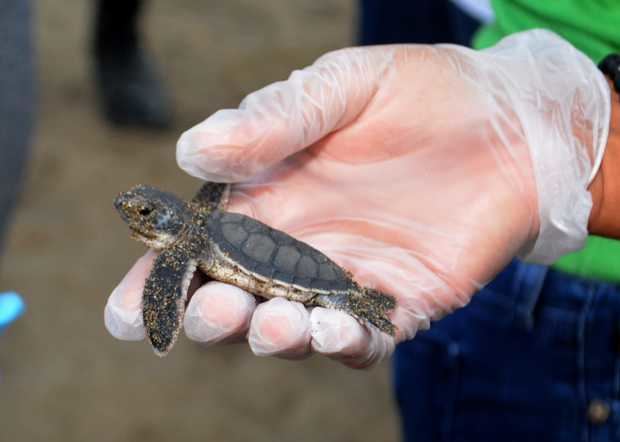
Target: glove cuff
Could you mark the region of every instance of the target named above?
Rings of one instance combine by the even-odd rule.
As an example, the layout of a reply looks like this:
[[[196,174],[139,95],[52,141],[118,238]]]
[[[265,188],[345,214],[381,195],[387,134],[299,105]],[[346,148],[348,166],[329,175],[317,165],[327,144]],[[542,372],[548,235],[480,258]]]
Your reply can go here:
[[[605,77],[588,57],[554,34],[542,31],[534,31],[552,36],[550,58],[545,68],[552,66],[550,70],[551,78],[555,77],[557,83],[551,86],[552,90],[550,97],[562,97],[562,111],[552,117],[560,122],[550,128],[534,127],[525,129],[536,178],[539,200],[540,229],[538,237],[527,252],[522,253],[520,257],[527,261],[544,264],[551,264],[564,255],[583,248],[588,235],[587,227],[592,207],[592,198],[588,188],[598,171],[604,154],[608,137],[611,114],[610,91]],[[588,139],[580,139],[575,131],[588,126]],[[565,81],[559,76],[572,77]]]

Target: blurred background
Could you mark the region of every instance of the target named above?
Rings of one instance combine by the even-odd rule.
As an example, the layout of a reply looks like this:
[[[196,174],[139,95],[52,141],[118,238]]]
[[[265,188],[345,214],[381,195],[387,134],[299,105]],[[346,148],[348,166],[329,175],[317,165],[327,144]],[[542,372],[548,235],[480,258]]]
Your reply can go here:
[[[175,164],[175,142],[180,133],[220,108],[235,107],[246,94],[271,82],[285,78],[292,69],[306,65],[328,50],[353,44],[356,3],[352,0],[261,0],[149,2],[142,30],[174,103],[174,118],[166,130],[119,129],[103,120],[97,98],[90,53],[94,2],[78,0],[43,1],[36,4],[34,28],[38,68],[38,104],[37,127],[25,186],[0,266],[0,290],[15,290],[23,294],[29,311],[0,336],[0,440],[5,441],[228,441],[397,441],[398,425],[389,379],[389,365],[384,364],[369,371],[352,371],[322,358],[293,362],[254,357],[245,345],[203,349],[183,338],[169,358],[158,359],[146,343],[116,342],[103,328],[103,308],[109,294],[144,248],[128,238],[127,230],[111,206],[114,195],[137,183],[150,183],[188,197],[200,183],[182,173]]]

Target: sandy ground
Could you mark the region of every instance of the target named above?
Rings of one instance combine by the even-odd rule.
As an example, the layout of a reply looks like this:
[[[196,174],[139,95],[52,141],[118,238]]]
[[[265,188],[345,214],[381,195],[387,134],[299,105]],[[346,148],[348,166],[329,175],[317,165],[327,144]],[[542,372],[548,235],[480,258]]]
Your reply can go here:
[[[97,114],[87,55],[89,2],[74,0],[61,2],[39,1],[38,28],[40,71],[40,106],[39,125],[28,182],[3,261],[0,288],[17,290],[25,295],[29,308],[27,315],[0,338],[0,440],[5,441],[290,441],[393,441],[398,439],[398,424],[390,388],[388,364],[363,372],[351,371],[321,358],[292,362],[254,357],[244,344],[205,350],[183,338],[171,356],[162,360],[155,357],[146,343],[115,342],[104,330],[102,314],[107,295],[143,249],[131,241],[110,205],[114,194],[138,182],[146,182],[189,195],[199,184],[178,170],[174,161],[175,140],[180,132],[220,108],[235,106],[246,93],[287,75],[290,70],[307,64],[325,51],[351,44],[355,2],[343,0],[250,0],[152,2],[146,26],[150,44],[176,97],[176,126],[166,133],[150,134],[137,131],[119,131],[106,126]]]

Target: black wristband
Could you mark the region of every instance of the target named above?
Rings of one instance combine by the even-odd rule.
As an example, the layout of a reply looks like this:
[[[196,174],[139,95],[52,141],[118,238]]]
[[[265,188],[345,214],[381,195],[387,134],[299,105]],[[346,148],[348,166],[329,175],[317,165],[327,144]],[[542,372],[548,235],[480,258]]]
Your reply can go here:
[[[600,62],[598,66],[601,71],[612,80],[615,90],[620,94],[620,54],[609,54]]]

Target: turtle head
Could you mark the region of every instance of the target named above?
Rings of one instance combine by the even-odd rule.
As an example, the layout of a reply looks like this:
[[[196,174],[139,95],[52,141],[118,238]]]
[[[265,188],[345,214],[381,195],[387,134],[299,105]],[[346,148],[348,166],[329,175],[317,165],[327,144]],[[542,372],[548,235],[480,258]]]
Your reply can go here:
[[[183,231],[191,217],[189,207],[184,201],[169,193],[164,192],[150,186],[138,185],[126,192],[121,193],[114,201],[114,205],[121,217],[128,225],[132,232],[132,237],[143,242],[150,247],[155,249],[160,250],[175,242]]]

